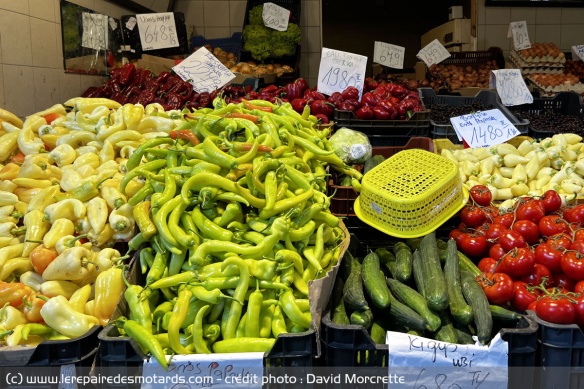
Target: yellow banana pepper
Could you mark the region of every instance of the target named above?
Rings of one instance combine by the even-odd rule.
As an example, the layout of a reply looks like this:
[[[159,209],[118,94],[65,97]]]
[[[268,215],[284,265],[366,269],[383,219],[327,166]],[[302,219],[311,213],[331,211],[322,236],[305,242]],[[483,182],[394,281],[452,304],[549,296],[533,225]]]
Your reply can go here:
[[[97,169],[95,169],[97,174],[100,174],[105,171],[113,171],[114,173],[118,171],[119,165],[114,159],[103,162]]]
[[[10,132],[5,134],[0,137],[0,162],[6,161],[9,158],[17,151],[18,145],[18,139],[20,131],[18,132]]]
[[[85,247],[78,246],[67,249],[54,259],[47,267],[43,273],[43,279],[48,280],[68,280],[75,281],[84,279],[93,275],[97,272],[97,265],[92,261],[93,257],[93,253]]]
[[[57,198],[56,196],[60,193],[60,189],[59,185],[52,185],[52,186],[45,188],[32,198],[27,207],[27,211],[40,210],[38,211],[45,212],[46,207],[57,202]]]
[[[18,197],[16,194],[4,191],[0,191],[0,206],[11,205],[12,205],[16,204],[19,200],[18,201]]]
[[[0,170],[0,180],[9,180],[11,181],[19,176],[18,175],[21,166],[15,163],[11,162],[7,164]]]
[[[44,236],[49,231],[50,223],[44,219],[44,213],[39,210],[33,210],[24,215],[24,226],[26,227],[25,240],[23,252],[23,257],[28,257],[34,248],[41,244]]]
[[[19,281],[33,290],[37,292],[39,292],[44,281],[42,278],[42,276],[34,271],[27,271],[20,275]]]
[[[69,302],[73,308],[77,311],[82,313],[84,312],[84,308],[92,293],[92,285],[88,284],[78,289],[73,293],[69,299]]]
[[[88,232],[87,237],[93,246],[100,247],[104,246],[114,242],[112,240],[115,232],[112,228],[108,222],[104,227],[100,234],[92,230]]]
[[[57,146],[64,144],[68,144],[76,149],[87,144],[92,141],[96,141],[96,134],[86,131],[75,131],[70,133],[60,136],[57,142]]]
[[[39,193],[42,189],[40,188],[22,188],[18,187],[14,192],[15,195],[17,195],[19,202],[28,203],[32,200],[33,197]]]
[[[58,296],[50,299],[45,303],[41,309],[41,314],[46,324],[62,334],[73,338],[81,336],[85,334],[94,326],[99,324],[99,320],[92,316],[86,315],[75,310],[64,296]]]
[[[79,289],[78,285],[72,282],[64,280],[52,280],[43,282],[40,287],[40,293],[45,296],[50,297],[63,296],[68,299]]]
[[[92,230],[97,234],[101,233],[104,228],[108,218],[108,208],[106,200],[100,197],[95,197],[87,203],[87,216]]]
[[[120,252],[118,250],[111,248],[104,248],[98,252],[94,260],[94,261],[98,267],[98,273],[102,274],[101,273],[105,271],[110,269],[116,265],[118,260],[120,260],[121,256]]]
[[[42,111],[36,113],[36,115],[43,116],[43,117],[50,114],[57,114],[65,116],[67,112],[65,108],[62,104],[56,104]]]
[[[99,156],[100,164],[102,165],[109,161],[113,161],[115,157],[115,151],[113,146],[112,143],[107,140],[106,140],[102,148],[99,152]]]
[[[76,170],[82,178],[83,181],[91,179],[96,175],[96,171],[93,167],[88,165],[84,165],[77,168]]]
[[[108,220],[111,227],[118,233],[123,233],[127,231],[132,230],[135,224],[133,216],[133,207],[127,203],[114,210],[110,213]]]
[[[72,221],[64,218],[60,218],[55,221],[50,228],[43,238],[43,244],[48,248],[53,248],[62,237],[70,235],[71,237],[75,232],[75,227]]]
[[[121,193],[118,189],[111,187],[102,187],[100,190],[101,197],[106,201],[108,207],[113,210],[120,208],[120,207],[128,202],[126,196]]]
[[[117,306],[119,300],[125,290],[124,277],[122,268],[117,267],[113,267],[99,274],[95,282],[95,302],[93,315],[97,318],[104,327],[112,316]]]
[[[17,185],[22,188],[26,188],[30,189],[33,188],[37,188],[44,189],[53,186],[53,182],[51,180],[47,180],[30,178],[24,178],[20,177],[14,179],[13,182]]]
[[[72,220],[78,220],[83,218],[86,214],[86,208],[84,204],[79,199],[68,198],[46,207],[44,213],[46,219],[53,223],[58,219],[65,218]]]
[[[74,169],[72,165],[69,165],[70,169],[63,169],[62,176],[60,182],[61,187],[64,191],[69,192],[73,190],[81,185],[82,178],[80,174]]]
[[[77,234],[81,234],[86,235],[90,230],[91,232],[91,225],[87,216],[83,218],[79,220],[78,220],[75,226],[75,231]]]
[[[123,119],[123,110],[116,110],[110,117],[110,121],[113,117],[113,121],[112,125],[105,123],[98,128],[97,136],[97,140],[104,141],[112,135],[118,132],[122,131],[126,129],[126,125]]]
[[[158,132],[163,132],[167,134],[176,127],[175,122],[171,119],[159,116],[147,116],[142,119],[138,125],[136,129],[138,132],[143,133],[155,131]]]
[[[7,330],[11,330],[15,329],[19,325],[23,325],[28,322],[24,313],[18,309],[10,305],[7,305],[0,309],[0,328]]]
[[[98,168],[100,165],[100,160],[99,156],[95,153],[91,152],[93,153],[87,153],[83,154],[76,158],[76,159],[73,163],[73,165],[77,171],[81,166],[90,166],[94,169]]]
[[[92,316],[93,314],[95,304],[95,300],[93,299],[86,302],[88,303],[85,304],[83,312],[84,314]]]
[[[110,135],[106,140],[112,144],[118,146],[122,146],[121,143],[126,141],[137,142],[142,141],[143,136],[140,132],[133,130],[122,130],[124,131],[119,131],[114,134]]]
[[[49,180],[53,178],[61,179],[62,171],[57,167],[49,163],[49,154],[36,154],[34,155],[28,155],[25,159],[18,173],[18,177],[23,178]]]
[[[49,154],[49,163],[56,163],[60,167],[72,164],[77,157],[77,151],[70,145],[65,143],[55,147]]]
[[[40,137],[44,145],[45,144],[48,149],[51,150],[57,147],[57,142],[60,136],[61,135],[44,135]]]
[[[135,130],[142,118],[144,114],[144,106],[137,104],[136,105],[127,103],[122,107],[124,123],[126,124],[128,130]]]
[[[20,128],[22,128],[23,124],[22,120],[12,113],[6,110],[2,109],[0,109],[0,122],[8,122]]]
[[[46,124],[45,119],[37,115],[30,115],[23,124],[22,130],[18,132],[17,141],[18,147],[23,154],[28,155],[40,153],[45,147],[41,139],[35,136],[40,126]]]
[[[69,107],[73,107],[75,112],[80,111],[84,113],[92,113],[97,107],[104,106],[109,109],[117,109],[121,107],[121,105],[115,101],[105,98],[92,98],[76,97],[65,101],[64,105]]]
[[[3,180],[5,181],[0,180],[0,192],[7,192],[12,193],[19,187],[15,184],[11,182],[13,181]]]
[[[21,274],[33,270],[32,263],[28,257],[18,257],[7,260],[0,271],[0,280],[4,281],[5,280],[14,273]]]

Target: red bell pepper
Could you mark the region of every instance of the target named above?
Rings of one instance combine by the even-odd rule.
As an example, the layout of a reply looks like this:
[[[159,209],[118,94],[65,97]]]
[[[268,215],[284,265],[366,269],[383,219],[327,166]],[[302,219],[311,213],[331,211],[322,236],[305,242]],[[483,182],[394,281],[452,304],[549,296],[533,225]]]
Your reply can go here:
[[[297,112],[301,114],[302,114],[303,111],[305,106],[308,104],[308,99],[302,98],[296,98],[291,101],[292,108]]]
[[[299,78],[294,81],[294,82],[300,89],[301,94],[307,89],[309,88],[308,83],[304,78]]]
[[[304,91],[304,93],[303,97],[306,98],[314,100],[326,100],[326,97],[321,93],[314,90],[312,90],[308,89]]]
[[[294,83],[289,83],[283,87],[283,97],[287,97],[286,98],[291,101],[295,99],[297,99],[301,97],[302,93],[298,84]]]
[[[361,120],[368,120],[373,119],[374,115],[372,106],[365,105],[364,106],[358,109],[355,113],[356,117]]]
[[[122,71],[120,74],[119,80],[120,84],[125,85],[129,85],[134,79],[136,75],[136,69],[133,63],[127,63],[121,67]]]
[[[375,119],[380,120],[389,120],[390,118],[390,114],[385,110],[384,110],[382,106],[377,106],[372,108],[373,114]]]
[[[159,85],[164,85],[162,84],[166,83],[167,79],[170,77],[171,73],[167,71],[162,71],[155,80]]]
[[[355,100],[359,100],[359,90],[353,86],[348,86],[341,94],[344,100],[354,99]]]
[[[334,110],[334,105],[324,100],[315,100],[310,103],[311,114],[315,115],[322,114],[328,118],[332,118]]]
[[[166,104],[171,107],[171,109],[177,110],[182,108],[184,104],[184,100],[182,96],[178,93],[172,92],[173,93],[168,93],[166,96]]]
[[[138,104],[145,106],[153,102],[155,98],[155,94],[152,91],[148,90],[143,90],[138,97]]]
[[[327,100],[328,102],[333,104],[338,110],[341,104],[344,100],[340,92],[334,92]]]
[[[361,103],[370,107],[373,107],[379,104],[380,100],[378,95],[375,94],[370,92],[367,92],[363,94],[361,101]]]

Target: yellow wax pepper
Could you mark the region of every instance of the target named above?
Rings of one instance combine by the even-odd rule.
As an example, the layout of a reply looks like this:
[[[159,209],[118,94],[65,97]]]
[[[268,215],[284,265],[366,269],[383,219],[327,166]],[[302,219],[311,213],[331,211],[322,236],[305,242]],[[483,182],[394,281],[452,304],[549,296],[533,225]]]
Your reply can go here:
[[[73,107],[75,112],[80,111],[84,113],[91,114],[97,107],[104,106],[109,109],[117,109],[121,107],[121,105],[115,101],[105,98],[93,98],[75,97],[65,102],[64,105],[68,107]]]
[[[73,147],[68,144],[62,144],[55,147],[49,154],[49,163],[56,163],[60,167],[67,165],[69,165],[73,163],[77,157],[77,151]]]
[[[0,162],[5,161],[9,158],[15,153],[18,147],[18,140],[19,132],[12,132],[4,134],[0,138]]]
[[[135,222],[133,216],[133,208],[130,204],[125,204],[114,210],[110,214],[108,219],[111,227],[118,233],[124,233],[133,229]]]
[[[0,280],[4,281],[8,279],[13,273],[20,274],[33,270],[32,263],[28,257],[18,257],[16,258],[8,259],[1,268],[0,273]]]
[[[40,289],[41,294],[48,297],[63,296],[68,299],[79,289],[79,285],[76,284],[70,281],[62,280],[52,280],[50,281],[46,281],[41,284]]]
[[[58,219],[65,218],[71,220],[78,220],[83,218],[86,214],[86,208],[82,201],[77,199],[69,198],[50,205],[45,208],[44,214],[46,219],[53,223]]]
[[[86,315],[75,310],[64,296],[58,296],[50,299],[45,303],[41,309],[41,315],[44,319],[45,323],[60,333],[73,338],[81,336],[88,332],[94,326],[99,324],[99,320],[92,316]]]
[[[77,171],[81,166],[90,166],[94,169],[98,168],[100,165],[100,159],[99,157],[96,153],[92,152],[91,153],[87,153],[80,155],[73,163],[73,165]]]
[[[64,144],[67,144],[71,146],[76,149],[82,146],[86,145],[90,142],[96,140],[96,136],[94,133],[86,131],[74,131],[67,134],[60,136],[57,142],[57,146]]]
[[[103,146],[100,152],[99,150],[99,154],[100,164],[102,165],[107,162],[109,161],[113,161],[115,157],[115,151],[113,146],[112,143],[106,140],[103,145]]]
[[[107,186],[101,188],[100,191],[101,196],[106,202],[108,207],[113,210],[117,209],[127,203],[127,199],[125,195],[123,195],[118,189],[111,187]]]
[[[68,280],[75,281],[84,279],[93,276],[97,271],[97,265],[92,261],[93,253],[85,247],[78,246],[67,249],[53,260],[47,267],[43,273],[43,279],[48,280]]]
[[[69,299],[69,302],[73,308],[77,311],[82,313],[84,312],[84,308],[86,304],[91,296],[92,292],[92,285],[88,284],[78,289],[73,293]]]
[[[92,230],[88,232],[87,237],[93,246],[99,247],[103,247],[104,245],[108,245],[113,239],[115,232],[108,223],[104,227],[102,231],[99,234]]]
[[[61,218],[56,220],[51,226],[48,232],[44,235],[43,239],[43,243],[46,248],[53,248],[57,244],[58,240],[65,236],[72,236],[75,232],[75,228],[74,224],[70,219]]]
[[[117,306],[117,304],[125,289],[123,269],[118,267],[113,267],[99,274],[95,282],[95,302],[93,315],[98,318],[101,324],[105,326],[113,314]]]
[[[98,252],[96,256],[93,261],[95,262],[98,267],[98,273],[102,274],[101,273],[111,268],[116,265],[117,261],[120,259],[121,255],[119,251],[115,249],[111,248],[104,248]]]
[[[104,228],[108,218],[108,208],[106,200],[100,197],[95,197],[87,203],[87,216],[92,230],[97,234],[102,232]]]
[[[144,107],[139,104],[131,104],[127,103],[122,107],[124,124],[126,124],[128,130],[135,130],[137,127],[144,114]]]
[[[11,205],[12,205],[16,204],[19,200],[18,201],[18,197],[16,194],[4,191],[0,191],[0,206]]]
[[[46,207],[57,202],[57,196],[60,192],[60,188],[59,185],[52,185],[42,190],[32,198],[27,207],[27,211],[40,210],[38,211],[45,212]]]
[[[18,309],[10,305],[7,305],[0,309],[0,328],[7,330],[12,330],[19,325],[26,324],[28,322],[26,318],[24,313]]]
[[[0,109],[0,122],[8,122],[20,128],[22,128],[23,124],[22,120],[12,113],[6,110],[2,109]]]
[[[11,162],[11,163],[6,164],[0,171],[0,180],[12,180],[19,176],[18,175],[20,169],[20,165]]]
[[[47,124],[45,119],[43,117],[36,115],[30,115],[23,124],[22,130],[17,133],[17,139],[18,147],[23,154],[28,155],[40,153],[45,147],[41,139],[36,136],[38,130],[41,125]]]
[[[41,243],[43,238],[50,228],[50,223],[44,219],[44,213],[39,210],[32,210],[24,216],[24,226],[26,227],[25,240],[23,252],[23,257],[28,257],[34,248]]]
[[[118,132],[122,131],[126,129],[126,125],[123,119],[123,110],[116,110],[110,118],[110,122],[113,118],[113,122],[111,125],[107,123],[102,124],[98,129],[97,134],[97,140],[104,141],[112,135]]]

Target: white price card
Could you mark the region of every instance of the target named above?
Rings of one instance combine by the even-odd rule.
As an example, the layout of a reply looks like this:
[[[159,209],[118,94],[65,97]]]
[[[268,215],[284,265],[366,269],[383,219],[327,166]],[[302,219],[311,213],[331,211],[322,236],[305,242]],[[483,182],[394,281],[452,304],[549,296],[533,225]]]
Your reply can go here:
[[[429,67],[434,64],[437,64],[450,57],[451,55],[441,43],[436,39],[432,41],[418,52],[417,57],[420,59]]]
[[[388,368],[390,375],[395,377],[389,384],[389,388],[402,388],[406,386],[414,388],[431,388],[498,389],[507,387],[508,375],[508,343],[502,340],[499,333],[491,341],[489,346],[475,345],[460,345],[397,332],[388,332],[386,340],[389,351]]]
[[[378,63],[385,66],[398,69],[403,69],[404,56],[406,48],[383,42],[375,41],[374,48],[374,62]]]
[[[505,106],[510,106],[533,103],[533,97],[526,85],[520,70],[518,69],[502,69],[500,70],[492,70],[490,78],[490,88],[496,89],[502,101]]]
[[[516,136],[521,135],[517,129],[498,108],[450,118],[450,121],[459,139],[463,139],[471,148],[488,147],[503,143]]]
[[[137,23],[137,21],[135,17],[130,17],[126,22],[126,24],[125,25],[128,30],[133,31]]]
[[[112,31],[114,31],[116,30],[118,26],[117,21],[115,18],[109,17],[109,24]]]
[[[242,388],[261,389],[263,380],[263,361],[264,353],[258,352],[248,353],[210,354],[177,355],[173,356],[167,372],[154,358],[146,359],[143,364],[142,381],[141,389],[199,388],[228,389]]]
[[[290,11],[273,3],[268,2],[263,4],[262,18],[265,26],[279,31],[286,31],[288,27],[288,23],[290,16]]]
[[[236,77],[228,68],[227,68],[210,52],[204,46],[196,51],[180,63],[172,68],[174,72],[180,76],[183,80],[191,83],[195,91],[199,93],[206,92],[211,92],[220,88]]]
[[[83,29],[82,38],[82,47],[88,48],[94,50],[107,49],[108,45],[108,16],[104,15],[84,12],[82,14],[82,25]]]
[[[513,39],[514,47],[516,51],[531,48],[527,27],[526,21],[520,21],[516,22],[511,22],[509,26],[508,33],[508,38],[512,37]]]
[[[177,37],[174,15],[171,11],[164,13],[140,14],[136,15],[142,49],[144,51],[175,47],[179,47],[178,35]]]
[[[579,61],[584,61],[584,45],[576,45],[578,46],[573,46],[571,47],[572,53],[572,58],[574,61],[581,60]]]
[[[323,48],[320,62],[317,88],[319,92],[329,95],[335,92],[341,92],[351,85],[359,90],[359,100],[363,91],[367,61],[367,57],[360,55],[342,51],[325,48]]]

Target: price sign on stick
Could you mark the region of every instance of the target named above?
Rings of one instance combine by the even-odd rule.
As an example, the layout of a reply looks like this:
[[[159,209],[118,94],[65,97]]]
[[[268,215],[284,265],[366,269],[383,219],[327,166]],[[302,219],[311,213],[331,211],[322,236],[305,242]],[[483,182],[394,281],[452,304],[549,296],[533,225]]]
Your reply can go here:
[[[363,89],[367,62],[367,57],[361,55],[325,48],[323,48],[320,63],[317,88],[319,92],[329,95],[335,92],[341,92],[351,85],[359,90],[359,98],[361,97]]]
[[[262,16],[265,26],[279,31],[286,31],[288,27],[288,23],[290,16],[290,11],[273,3],[267,2],[269,3],[264,3],[263,7]]]
[[[404,56],[405,52],[405,48],[400,46],[395,45],[377,41],[375,41],[374,48],[374,62],[378,63],[385,66],[398,69],[403,69]]]
[[[578,45],[576,46],[572,46],[571,51],[572,49],[572,59],[576,61],[577,60],[584,61],[584,45]]]
[[[471,148],[488,147],[503,143],[516,136],[521,135],[517,129],[506,117],[499,109],[491,109],[493,110],[482,111],[456,117],[450,118],[451,123],[459,139],[463,139]]]
[[[191,83],[195,91],[199,93],[206,92],[211,92],[218,89],[233,79],[236,76],[227,68],[211,53],[206,48],[202,47],[179,64],[172,68],[183,80]]]
[[[173,12],[167,12],[165,13],[141,14],[136,15],[142,49],[144,51],[175,47],[179,46],[174,16]]]
[[[426,46],[419,51],[417,57],[420,59],[429,67],[434,64],[437,64],[450,57],[451,55],[441,43],[436,39],[435,39]]]
[[[490,80],[490,88],[496,88],[497,91],[502,101],[505,106],[510,106],[533,103],[533,97],[526,85],[522,75],[519,69],[504,69],[500,70],[492,70]]]
[[[389,376],[399,376],[401,381],[395,382],[390,381],[389,389],[407,387],[423,389],[437,388],[466,389],[498,389],[507,387],[508,379],[508,344],[501,339],[501,335],[497,334],[491,341],[489,346],[455,344],[397,332],[388,332],[386,341],[389,350],[388,363]]]
[[[82,47],[88,48],[94,50],[107,49],[108,39],[108,16],[100,14],[96,14],[83,12],[82,17],[83,34],[82,35]]]
[[[511,22],[509,26],[508,36],[513,38],[514,47],[516,51],[531,48],[530,40],[529,39],[526,21],[520,21],[518,22]]]
[[[145,360],[143,364],[143,377],[142,389],[200,388],[226,389],[243,387],[254,389],[261,389],[263,380],[263,359],[264,353],[256,352],[248,353],[208,354],[174,355],[169,364],[169,368],[166,372],[159,363],[152,358]]]

